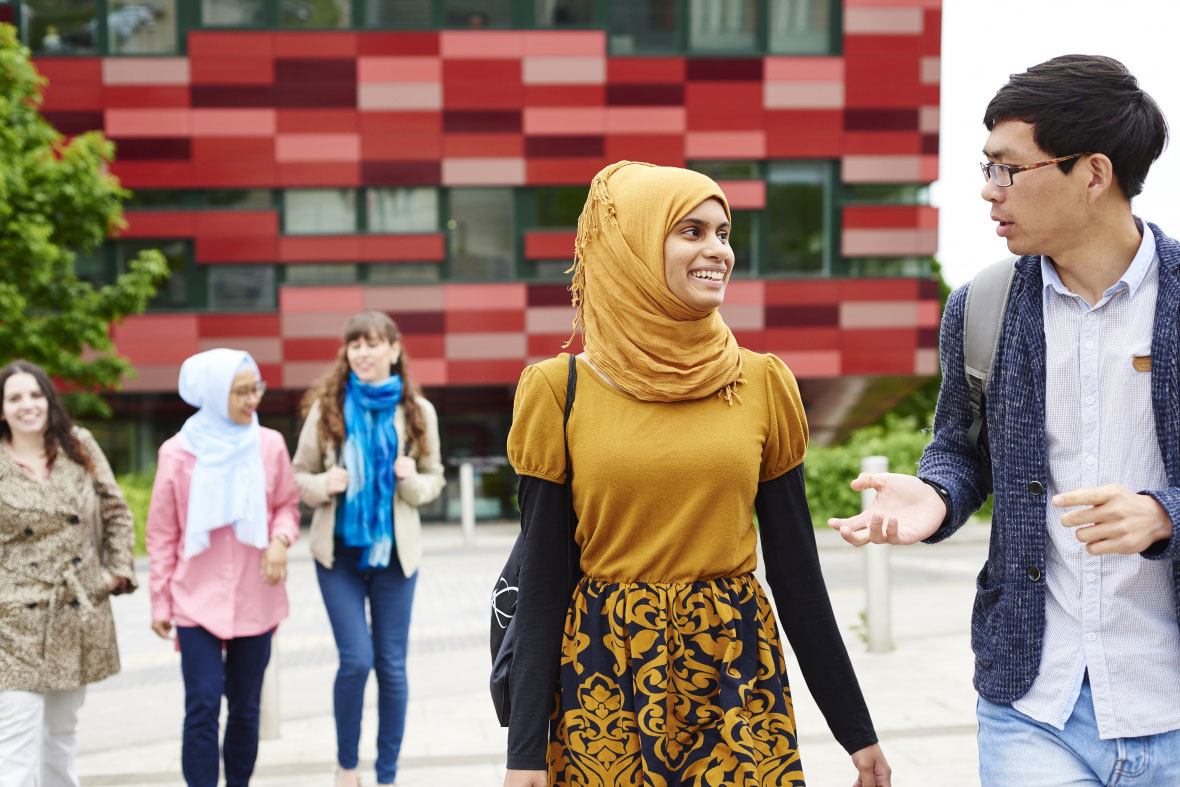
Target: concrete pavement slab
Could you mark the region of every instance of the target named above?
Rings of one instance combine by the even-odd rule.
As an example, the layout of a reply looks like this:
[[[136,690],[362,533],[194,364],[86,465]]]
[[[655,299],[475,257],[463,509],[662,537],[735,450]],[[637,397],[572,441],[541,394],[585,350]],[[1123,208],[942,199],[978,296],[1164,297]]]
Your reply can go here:
[[[894,768],[896,784],[916,787],[978,784],[969,618],[974,591],[973,577],[986,557],[987,526],[973,525],[942,545],[893,548],[892,616],[895,648],[887,654],[867,654],[863,640],[863,555],[826,530],[817,532],[821,559],[836,614],[884,748]],[[401,787],[494,787],[502,782],[506,734],[496,724],[486,689],[488,593],[515,536],[516,525],[479,525],[475,545],[462,544],[457,526],[434,525],[424,528],[425,552],[414,606],[408,667],[411,695],[399,776]],[[149,631],[146,562],[138,565],[142,590],[114,602],[124,670],[120,674],[90,688],[80,719],[79,773],[84,787],[183,784],[179,761],[184,699],[177,652]],[[306,546],[292,549],[288,587],[292,615],[279,629],[275,649],[279,688],[280,738],[261,741],[254,785],[299,787],[332,784],[335,767],[335,734],[331,696],[337,656]],[[856,774],[808,693],[796,662],[788,656],[804,769],[811,787],[852,784]],[[365,784],[373,785],[372,764],[375,753],[375,681],[369,681],[360,750]]]

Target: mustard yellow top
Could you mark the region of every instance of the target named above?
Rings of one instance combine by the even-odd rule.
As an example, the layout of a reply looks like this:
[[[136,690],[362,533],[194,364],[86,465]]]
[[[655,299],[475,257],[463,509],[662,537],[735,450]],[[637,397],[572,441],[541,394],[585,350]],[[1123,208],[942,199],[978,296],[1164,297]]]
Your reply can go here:
[[[757,483],[779,476],[803,462],[808,437],[806,418],[793,374],[778,357],[741,350],[745,380],[732,407],[715,396],[679,402],[644,402],[610,386],[584,362],[578,361],[578,386],[568,428],[582,571],[588,576],[614,582],[686,582],[739,575],[756,567],[756,535],[752,522]],[[558,483],[566,481],[562,426],[568,370],[567,354],[525,368],[517,389],[507,457],[518,473]]]

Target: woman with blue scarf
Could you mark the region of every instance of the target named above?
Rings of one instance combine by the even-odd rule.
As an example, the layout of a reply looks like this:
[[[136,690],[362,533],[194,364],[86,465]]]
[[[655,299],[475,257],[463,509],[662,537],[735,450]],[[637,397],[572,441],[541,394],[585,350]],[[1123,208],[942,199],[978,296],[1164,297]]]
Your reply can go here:
[[[294,459],[295,476],[302,501],[314,509],[309,542],[317,564],[317,576],[341,659],[334,687],[339,787],[358,785],[356,772],[364,690],[370,671],[376,670],[378,685],[377,779],[380,785],[393,785],[405,724],[408,690],[405,668],[411,610],[421,552],[419,507],[436,499],[445,485],[435,411],[409,376],[409,363],[396,324],[384,313],[369,310],[351,318],[335,364],[305,395],[305,417]]]

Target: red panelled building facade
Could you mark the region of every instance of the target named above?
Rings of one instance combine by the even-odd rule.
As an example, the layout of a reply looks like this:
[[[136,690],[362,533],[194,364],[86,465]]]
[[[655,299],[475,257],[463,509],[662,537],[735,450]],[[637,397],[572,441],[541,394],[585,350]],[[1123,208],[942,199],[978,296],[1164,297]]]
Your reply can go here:
[[[174,270],[147,312],[113,327],[116,343],[138,372],[112,400],[118,417],[97,427],[117,467],[150,466],[156,447],[189,413],[174,393],[179,363],[191,353],[220,345],[247,349],[257,358],[269,387],[262,420],[294,436],[299,395],[333,358],[347,317],[364,308],[384,309],[400,323],[418,380],[440,410],[447,458],[482,457],[481,515],[509,515],[514,486],[501,460],[515,382],[525,364],[558,353],[571,330],[567,275],[576,221],[590,177],[607,162],[628,159],[698,168],[722,182],[734,208],[737,267],[722,311],[743,346],[781,355],[799,378],[816,439],[827,440],[876,415],[937,368],[938,288],[931,271],[938,222],[925,188],[937,177],[940,0],[529,0],[143,0],[0,0],[0,17],[16,22],[48,82],[43,112],[64,134],[99,128],[118,145],[113,171],[133,193],[123,234],[78,263],[81,276],[107,281],[142,248],[161,248]],[[454,499],[439,501],[433,515],[454,514]]]

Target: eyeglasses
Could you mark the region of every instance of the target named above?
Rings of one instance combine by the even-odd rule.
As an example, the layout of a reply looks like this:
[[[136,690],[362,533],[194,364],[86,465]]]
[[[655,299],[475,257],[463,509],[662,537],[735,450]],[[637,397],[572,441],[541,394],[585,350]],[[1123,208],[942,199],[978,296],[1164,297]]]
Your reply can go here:
[[[256,398],[261,399],[267,388],[266,382],[258,382],[255,386],[242,388],[231,389],[231,395],[237,399],[242,400],[246,400],[252,398]]]
[[[1027,165],[1012,165],[990,162],[980,164],[985,180],[991,180],[999,187],[1008,187],[1012,185],[1015,173],[1044,167],[1092,154],[1088,153],[1077,153]]]

